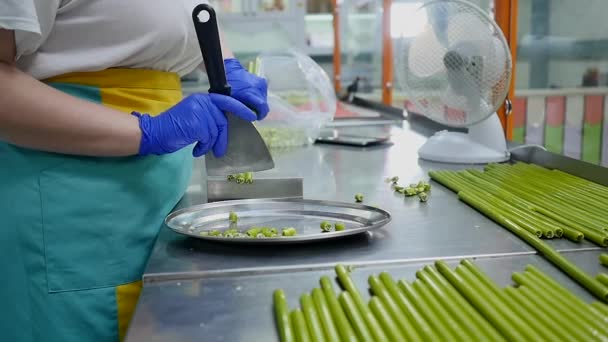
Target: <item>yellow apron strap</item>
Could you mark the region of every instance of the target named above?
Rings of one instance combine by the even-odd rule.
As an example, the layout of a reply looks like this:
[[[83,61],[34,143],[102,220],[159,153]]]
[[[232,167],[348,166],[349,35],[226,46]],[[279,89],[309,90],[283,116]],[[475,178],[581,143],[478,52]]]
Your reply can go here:
[[[93,87],[97,89],[99,102],[106,106],[128,113],[135,111],[152,115],[157,115],[179,102],[182,98],[180,77],[174,73],[142,69],[108,69],[103,71],[91,72],[81,72],[71,73],[54,77],[44,80],[44,82],[56,85],[66,84]]]
[[[139,281],[127,284],[116,287],[116,298],[118,319],[119,337],[120,341],[123,341],[125,336],[131,319],[134,313],[135,309],[142,287],[142,281]]]

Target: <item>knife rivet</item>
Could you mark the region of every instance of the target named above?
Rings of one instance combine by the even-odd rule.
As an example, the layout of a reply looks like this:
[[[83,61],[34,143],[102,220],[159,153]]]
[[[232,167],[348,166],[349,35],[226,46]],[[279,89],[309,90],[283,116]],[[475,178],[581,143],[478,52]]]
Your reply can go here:
[[[210,19],[210,14],[208,11],[204,10],[198,14],[198,16],[199,22],[203,23],[207,23]]]

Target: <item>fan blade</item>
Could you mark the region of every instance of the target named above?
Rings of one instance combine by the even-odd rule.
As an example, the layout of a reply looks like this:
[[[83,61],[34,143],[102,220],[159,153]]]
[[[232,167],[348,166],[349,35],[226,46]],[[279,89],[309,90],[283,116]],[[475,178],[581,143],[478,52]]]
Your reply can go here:
[[[427,26],[427,28],[410,43],[408,65],[413,74],[418,77],[428,77],[436,73],[445,69],[443,62],[443,57],[447,51],[445,47],[440,43],[436,36],[434,31],[431,26]]]
[[[448,22],[447,37],[448,35],[449,48],[451,49],[453,44],[461,41],[464,39],[476,41],[481,41],[488,40],[488,37],[491,27],[483,22],[479,15],[467,12],[462,12],[450,17]]]

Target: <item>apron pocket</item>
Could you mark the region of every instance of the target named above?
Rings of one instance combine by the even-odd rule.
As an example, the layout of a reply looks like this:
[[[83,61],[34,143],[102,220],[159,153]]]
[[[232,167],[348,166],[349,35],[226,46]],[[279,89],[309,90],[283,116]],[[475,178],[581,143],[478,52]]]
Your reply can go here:
[[[189,179],[192,166],[186,163],[182,153],[165,157],[127,158],[90,158],[64,157],[68,160],[61,165],[41,172],[39,180],[40,186],[47,278],[49,292],[59,292],[115,286],[140,280],[148,257],[164,218],[181,197]]]

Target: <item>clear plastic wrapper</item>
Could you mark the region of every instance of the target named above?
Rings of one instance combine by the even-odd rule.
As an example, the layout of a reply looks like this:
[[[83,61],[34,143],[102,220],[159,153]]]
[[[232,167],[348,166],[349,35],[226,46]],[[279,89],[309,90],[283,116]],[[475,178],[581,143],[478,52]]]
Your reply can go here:
[[[264,53],[259,56],[258,74],[267,79],[269,87],[268,99],[270,110],[268,117],[263,121],[256,123],[258,129],[270,148],[279,148],[305,145],[313,142],[318,137],[320,129],[324,124],[332,120],[336,111],[337,99],[331,82],[326,72],[308,56],[294,50]]]

